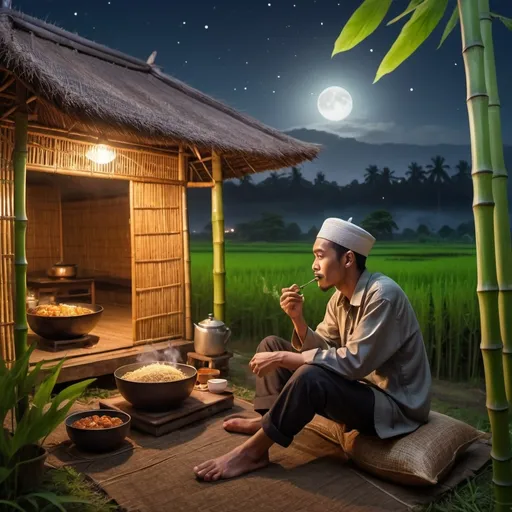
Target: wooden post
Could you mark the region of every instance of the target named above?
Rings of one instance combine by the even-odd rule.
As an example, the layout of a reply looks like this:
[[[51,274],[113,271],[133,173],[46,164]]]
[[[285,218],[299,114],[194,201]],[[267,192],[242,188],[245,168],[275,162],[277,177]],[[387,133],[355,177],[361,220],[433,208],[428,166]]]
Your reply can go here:
[[[27,266],[26,253],[26,230],[27,226],[26,205],[26,174],[28,127],[28,118],[26,100],[26,88],[17,80],[16,87],[16,95],[17,109],[15,115],[15,142],[13,155],[14,185],[15,238],[14,242],[15,268],[15,283],[14,334],[15,356],[17,360],[27,351],[27,336],[28,330],[26,310],[26,296],[27,292],[26,285]],[[28,407],[28,399],[19,402],[16,411],[16,416],[19,421]]]
[[[182,218],[183,240],[184,285],[184,324],[185,340],[193,340],[193,329],[191,309],[191,261],[190,254],[189,231],[188,205],[187,194],[187,175],[186,171],[188,167],[187,157],[181,145],[179,151],[179,180],[183,181],[182,192]]]
[[[218,153],[212,152],[212,171],[214,183],[212,190],[212,226],[213,248],[213,312],[215,317],[221,321],[225,321],[225,254],[224,231],[223,193],[222,170],[221,158]]]

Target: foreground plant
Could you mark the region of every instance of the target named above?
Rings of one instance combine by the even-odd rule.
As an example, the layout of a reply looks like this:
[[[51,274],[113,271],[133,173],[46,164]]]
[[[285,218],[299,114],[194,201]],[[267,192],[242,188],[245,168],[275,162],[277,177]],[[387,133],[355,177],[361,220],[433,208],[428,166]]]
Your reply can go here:
[[[10,367],[0,358],[0,423],[5,426],[10,422],[10,428],[3,428],[0,433],[0,511],[4,507],[25,511],[37,509],[41,500],[60,510],[65,510],[60,503],[68,503],[76,499],[69,497],[60,497],[48,492],[39,492],[23,484],[28,482],[23,473],[46,454],[42,445],[47,436],[65,419],[74,403],[95,379],[86,380],[69,386],[52,398],[52,393],[64,361],[49,369],[43,369],[44,360],[37,364],[33,369],[29,369],[30,356],[35,348],[32,344]],[[16,421],[15,412],[18,403],[23,400],[29,404],[21,418]],[[28,399],[34,389],[34,393],[31,403]]]
[[[481,36],[479,4],[478,0],[458,0],[443,33],[441,45],[460,19],[467,92],[467,102],[472,154],[472,175],[474,194],[473,208],[476,232],[477,266],[477,291],[479,303],[481,330],[481,346],[487,393],[487,408],[493,436],[492,450],[494,491],[497,510],[510,510],[512,506],[512,454],[508,424],[509,402],[512,398],[506,396],[506,386],[512,394],[511,376],[508,372],[508,358],[505,365],[507,382],[505,387],[502,356],[503,350],[501,334],[507,334],[512,312],[506,310],[507,278],[512,278],[502,267],[505,257],[510,264],[510,234],[504,233],[503,226],[509,226],[501,217],[508,216],[508,208],[502,209],[506,198],[506,173],[503,168],[497,170],[497,179],[493,188],[493,170],[489,131],[489,98],[487,86],[495,87],[495,73],[490,34],[486,31],[487,55],[484,54],[484,43]],[[389,23],[395,22],[410,14],[409,19],[378,68],[375,82],[398,67],[425,41],[444,16],[449,0],[411,0],[406,10]],[[351,49],[365,39],[381,24],[391,5],[391,0],[365,0],[348,21],[335,44],[333,54]],[[501,165],[499,157],[502,147],[501,138],[494,143],[495,164]],[[481,2],[480,7],[485,9],[482,21],[485,27],[486,18],[490,17],[488,3]],[[495,229],[498,239],[498,266],[495,257]],[[505,287],[499,295],[497,267],[500,271],[500,283]],[[512,25],[512,21],[496,14],[506,25]],[[495,200],[500,202],[500,208],[496,210],[497,217],[495,222]],[[498,118],[494,109],[494,129]],[[485,62],[492,57],[492,66]],[[512,299],[507,306],[512,308]]]

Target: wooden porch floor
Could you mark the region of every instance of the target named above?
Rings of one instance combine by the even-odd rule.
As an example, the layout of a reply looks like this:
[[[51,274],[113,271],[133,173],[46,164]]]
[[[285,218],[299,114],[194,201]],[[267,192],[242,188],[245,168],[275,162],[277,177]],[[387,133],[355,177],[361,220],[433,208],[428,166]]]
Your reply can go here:
[[[159,351],[168,348],[169,341],[152,344],[149,349],[148,345],[134,346],[132,339],[132,319],[130,307],[110,305],[105,305],[102,317],[97,326],[91,333],[99,337],[99,342],[90,347],[78,348],[56,351],[46,350],[38,346],[32,354],[30,362],[32,366],[41,361],[55,362],[67,357],[57,382],[64,382],[110,374],[114,372],[119,366],[136,361],[137,356],[150,349]],[[171,344],[181,351],[182,360],[186,361],[186,352],[191,351],[193,346],[193,342],[181,340],[172,340]],[[29,343],[37,343],[38,337],[29,329],[28,339]]]

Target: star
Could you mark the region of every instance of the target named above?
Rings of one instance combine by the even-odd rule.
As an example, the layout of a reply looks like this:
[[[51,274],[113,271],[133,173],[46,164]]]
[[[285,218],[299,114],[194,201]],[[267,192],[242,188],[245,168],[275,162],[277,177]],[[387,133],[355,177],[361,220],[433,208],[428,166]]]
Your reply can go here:
[[[205,25],[204,28],[207,29],[210,27],[207,25]]]
[[[272,92],[274,95],[276,91],[274,90]]]
[[[324,23],[322,22],[319,23],[323,26]]]
[[[77,16],[79,14],[76,12],[74,12],[74,16]]]
[[[412,92],[414,89],[411,87],[409,90]]]
[[[370,52],[373,52],[373,49],[370,49]]]
[[[268,4],[268,7],[272,6],[271,5],[270,1]]]
[[[247,87],[244,87],[244,90],[247,90]]]
[[[186,25],[186,21],[183,21],[182,24],[185,25]]]
[[[282,77],[279,75],[277,75],[277,78],[279,79]]]
[[[180,41],[177,41],[178,46],[180,43]]]
[[[454,65],[457,66],[458,65],[455,61]]]

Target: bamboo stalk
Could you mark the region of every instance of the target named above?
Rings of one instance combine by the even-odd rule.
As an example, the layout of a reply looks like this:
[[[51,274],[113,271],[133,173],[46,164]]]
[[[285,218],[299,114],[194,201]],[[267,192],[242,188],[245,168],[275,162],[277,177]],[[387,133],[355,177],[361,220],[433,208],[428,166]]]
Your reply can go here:
[[[26,277],[27,271],[26,248],[26,230],[27,226],[26,205],[26,172],[28,129],[28,119],[26,103],[26,90],[18,81],[16,85],[17,103],[18,107],[15,118],[15,143],[13,156],[14,178],[15,240],[14,250],[15,256],[15,306],[14,311],[15,317],[14,338],[16,358],[20,358],[27,349],[27,337],[28,329],[26,311]],[[16,417],[18,421],[22,418],[28,406],[28,398],[24,398],[18,402],[16,410]]]
[[[191,306],[191,265],[189,233],[188,202],[187,191],[186,187],[182,187],[182,194],[181,202],[182,212],[183,246],[184,280],[184,312],[185,310],[184,323],[185,339],[190,340],[193,338],[193,330]],[[186,182],[186,170],[188,166],[187,158],[182,148],[180,146],[179,161],[179,180]]]
[[[489,10],[489,0],[479,0],[480,25],[484,47],[484,63],[486,84],[489,97],[489,104],[488,108],[489,122],[490,148],[493,173],[492,189],[495,203],[494,216],[494,229],[497,275],[499,289],[498,306],[500,321],[501,336],[503,343],[503,361],[506,393],[509,404],[509,413],[512,408],[512,257],[510,233],[510,224],[508,212],[507,181],[508,177],[504,157],[501,127],[500,108],[494,52],[491,17]]]
[[[137,275],[138,269],[136,264],[135,243],[135,222],[134,209],[135,193],[134,189],[136,185],[133,181],[130,181],[129,186],[130,217],[129,219],[130,227],[130,240],[131,248],[130,246],[131,264],[132,308],[132,340],[134,344],[137,339],[137,298],[138,296],[136,288],[137,282]]]
[[[212,189],[212,226],[213,248],[213,304],[214,316],[223,322],[225,319],[225,254],[224,231],[223,190],[221,158],[218,153],[213,151],[212,168],[215,185]]]
[[[512,456],[509,431],[508,414],[508,403],[505,390],[502,359],[502,347],[498,308],[498,288],[494,248],[492,172],[489,135],[488,104],[488,95],[486,90],[484,64],[484,47],[480,30],[478,4],[473,0],[458,0],[466,78],[467,100],[472,156],[472,177],[474,189],[473,209],[474,213],[476,238],[477,274],[478,283],[477,290],[480,311],[481,333],[481,346],[487,394],[486,403],[493,437],[491,455],[493,463],[493,477],[496,511],[509,510],[512,505]]]

